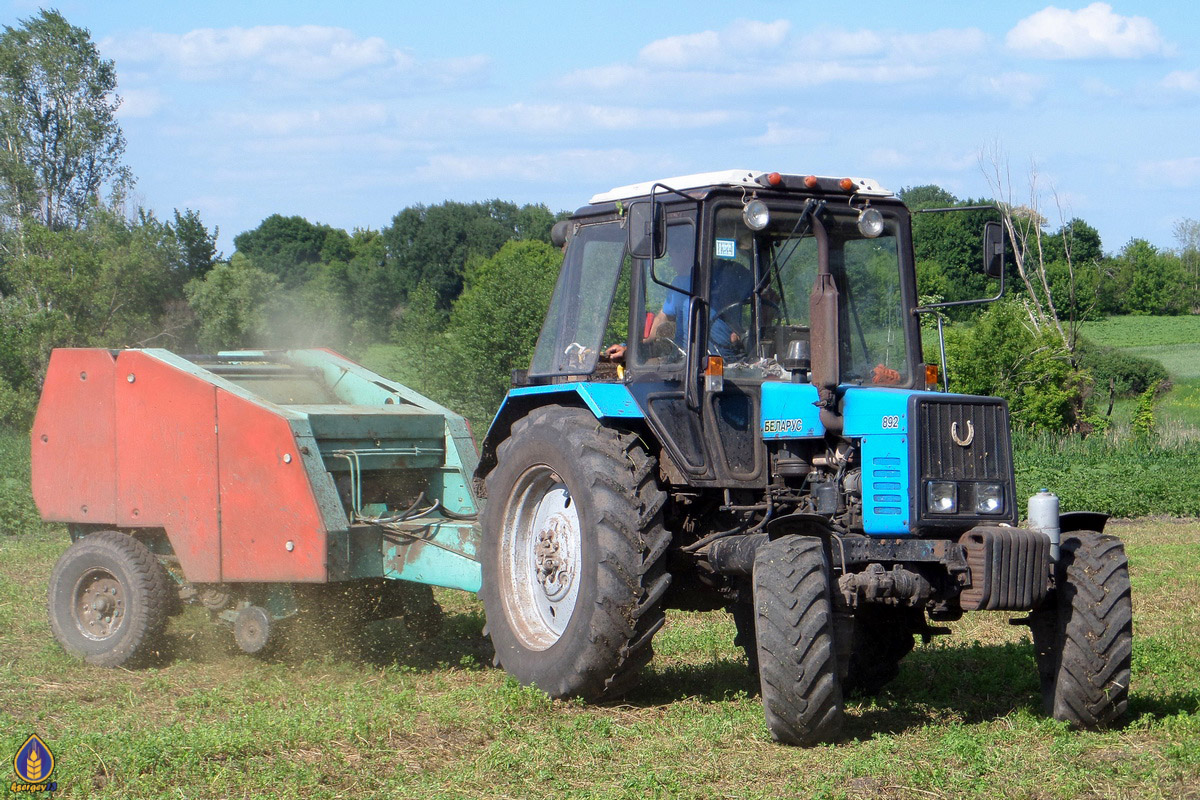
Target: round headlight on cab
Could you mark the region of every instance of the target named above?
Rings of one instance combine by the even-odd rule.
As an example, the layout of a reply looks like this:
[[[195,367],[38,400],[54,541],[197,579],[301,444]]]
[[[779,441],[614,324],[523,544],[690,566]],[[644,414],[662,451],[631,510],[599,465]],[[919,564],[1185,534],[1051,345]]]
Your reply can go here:
[[[762,200],[754,199],[747,202],[743,209],[743,219],[746,225],[751,229],[755,231],[760,231],[766,228],[770,221],[770,213],[766,204]]]
[[[884,232],[884,218],[880,211],[867,205],[860,213],[857,222],[858,229],[863,236],[867,238],[877,238]]]

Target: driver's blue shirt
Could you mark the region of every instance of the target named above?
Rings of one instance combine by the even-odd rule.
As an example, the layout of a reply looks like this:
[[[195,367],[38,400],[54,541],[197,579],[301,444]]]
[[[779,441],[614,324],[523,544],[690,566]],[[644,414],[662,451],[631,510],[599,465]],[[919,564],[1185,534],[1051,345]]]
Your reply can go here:
[[[741,354],[741,348],[732,344],[732,335],[736,332],[740,338],[744,338],[742,303],[748,300],[753,292],[754,284],[750,271],[737,261],[726,259],[715,259],[714,263],[709,322],[709,352],[729,359]],[[686,347],[688,331],[688,297],[685,293],[690,285],[690,274],[679,276],[671,283],[681,291],[668,293],[662,308],[663,313],[675,319],[674,341],[681,347]]]

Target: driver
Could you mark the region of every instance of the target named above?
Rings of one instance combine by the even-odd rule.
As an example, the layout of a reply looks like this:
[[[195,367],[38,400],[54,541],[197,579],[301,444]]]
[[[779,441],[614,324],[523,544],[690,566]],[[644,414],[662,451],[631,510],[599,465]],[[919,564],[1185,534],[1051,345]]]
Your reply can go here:
[[[743,320],[743,306],[753,295],[754,283],[751,269],[753,249],[752,236],[748,230],[741,228],[731,236],[718,236],[714,243],[715,255],[713,262],[710,298],[709,353],[734,361],[743,355],[745,332]],[[661,310],[652,319],[646,343],[669,333],[681,350],[687,347],[689,290],[691,283],[690,269],[684,269],[672,283],[679,291],[668,291]],[[605,356],[615,362],[624,361],[626,344],[614,344],[605,351]],[[679,259],[682,265],[690,262],[691,241],[687,240],[689,259]],[[670,254],[673,242],[669,240],[668,249]]]

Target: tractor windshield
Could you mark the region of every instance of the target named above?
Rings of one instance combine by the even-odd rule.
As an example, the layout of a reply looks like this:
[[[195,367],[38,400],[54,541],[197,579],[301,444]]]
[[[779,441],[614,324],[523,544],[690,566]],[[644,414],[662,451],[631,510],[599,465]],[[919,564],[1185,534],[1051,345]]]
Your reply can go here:
[[[715,219],[710,294],[712,311],[716,317],[710,325],[710,351],[726,357],[727,369],[754,371],[766,378],[788,376],[781,366],[791,342],[810,337],[809,298],[818,270],[819,247],[811,225],[799,208],[772,208],[769,225],[760,232],[751,231],[743,222],[741,204],[719,209]],[[820,218],[829,236],[829,268],[839,291],[839,313],[841,382],[854,384],[899,385],[908,384],[912,373],[908,362],[907,321],[902,295],[897,219],[885,213],[883,234],[868,239],[857,229],[858,209],[824,209]]]

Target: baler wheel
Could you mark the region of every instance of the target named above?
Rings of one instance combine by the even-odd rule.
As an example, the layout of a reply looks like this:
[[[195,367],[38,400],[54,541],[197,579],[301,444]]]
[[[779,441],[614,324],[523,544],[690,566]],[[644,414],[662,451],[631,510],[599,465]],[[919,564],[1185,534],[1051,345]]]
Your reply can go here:
[[[272,626],[271,616],[264,608],[254,605],[249,605],[240,610],[234,622],[234,634],[235,642],[242,651],[252,655],[262,652],[269,645]]]
[[[651,639],[666,620],[660,603],[670,581],[664,562],[671,535],[663,526],[663,508],[667,497],[657,480],[657,462],[637,435],[603,426],[589,411],[552,406],[535,410],[514,425],[511,436],[498,447],[498,465],[486,478],[489,499],[482,518],[483,602],[497,663],[523,684],[535,685],[553,697],[616,698],[632,686],[641,667],[652,658]]]
[[[101,531],[74,542],[58,560],[51,574],[48,593],[49,620],[52,632],[66,651],[94,665],[109,667],[128,666],[145,661],[156,651],[157,642],[165,627],[171,602],[169,578],[163,566],[144,544],[131,536],[117,531]]]
[[[1132,636],[1131,589],[1124,546],[1118,537],[1092,532],[1063,534],[1056,569],[1056,588],[1041,608],[1030,615],[1029,623],[1033,637],[1045,712],[1075,728],[1103,729],[1118,721],[1126,712],[1131,668]]]
[[[777,742],[805,746],[831,740],[839,735],[844,715],[843,694],[839,675],[828,561],[822,541],[812,537],[787,535],[758,548],[752,575],[761,691],[768,731]]]

